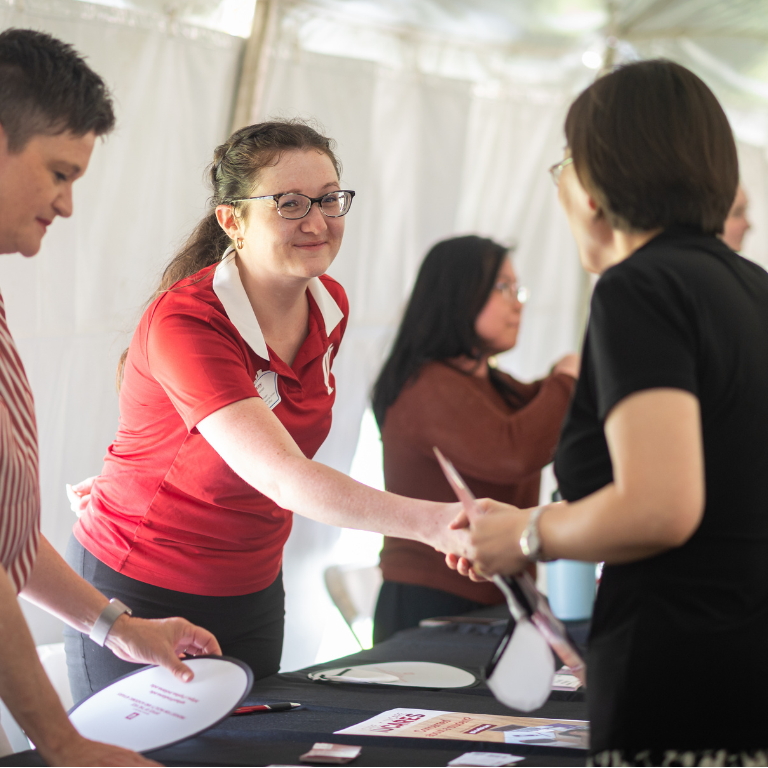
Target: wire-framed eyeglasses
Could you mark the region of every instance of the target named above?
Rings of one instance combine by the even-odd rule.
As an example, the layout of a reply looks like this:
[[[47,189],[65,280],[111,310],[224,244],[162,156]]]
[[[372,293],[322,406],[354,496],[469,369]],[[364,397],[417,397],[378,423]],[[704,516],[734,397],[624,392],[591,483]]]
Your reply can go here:
[[[573,156],[568,156],[561,161],[552,165],[548,170],[555,185],[558,186],[561,175],[565,167],[573,162]]]
[[[511,303],[516,301],[523,305],[527,302],[530,296],[530,290],[525,286],[520,286],[515,283],[510,283],[502,280],[495,283],[494,288],[497,292],[501,293],[504,298]]]
[[[303,218],[308,215],[313,204],[317,203],[320,210],[326,217],[336,218],[347,215],[356,192],[349,190],[340,190],[327,193],[319,197],[312,198],[300,193],[283,193],[246,198],[232,201],[232,203],[243,202],[250,200],[260,200],[269,199],[275,202],[277,212],[282,218],[294,220]]]

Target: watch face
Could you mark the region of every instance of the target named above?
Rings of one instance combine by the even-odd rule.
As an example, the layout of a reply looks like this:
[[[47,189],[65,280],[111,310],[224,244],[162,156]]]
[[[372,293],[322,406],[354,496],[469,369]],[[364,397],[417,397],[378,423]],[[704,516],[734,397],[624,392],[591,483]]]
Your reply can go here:
[[[532,561],[535,559],[536,554],[536,543],[535,538],[530,530],[526,532],[521,540],[521,551],[526,558]]]
[[[520,546],[522,554],[530,561],[533,562],[540,560],[541,544],[538,529],[538,518],[540,514],[540,507],[532,512],[526,527],[520,539]]]
[[[122,611],[130,616],[132,615],[132,609],[130,608],[121,601],[115,598],[109,601],[118,606]]]
[[[132,611],[126,605],[116,598],[112,598],[98,617],[91,630],[89,636],[92,641],[103,647],[109,633],[112,627],[119,617],[124,614],[132,615]]]

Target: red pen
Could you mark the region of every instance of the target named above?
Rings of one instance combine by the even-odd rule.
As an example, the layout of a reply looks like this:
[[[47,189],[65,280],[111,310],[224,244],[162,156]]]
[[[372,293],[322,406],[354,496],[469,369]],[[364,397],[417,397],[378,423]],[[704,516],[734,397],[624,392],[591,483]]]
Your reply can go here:
[[[239,707],[232,712],[233,715],[249,714],[263,712],[275,712],[288,711],[300,707],[302,704],[290,702],[281,702],[270,705],[264,704]]]

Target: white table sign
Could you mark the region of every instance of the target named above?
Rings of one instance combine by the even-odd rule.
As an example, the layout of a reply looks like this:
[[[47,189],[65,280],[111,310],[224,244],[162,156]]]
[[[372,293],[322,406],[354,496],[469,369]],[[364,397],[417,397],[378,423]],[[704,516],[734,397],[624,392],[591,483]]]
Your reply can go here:
[[[408,687],[418,687],[442,689],[466,687],[476,684],[476,677],[468,671],[449,665],[427,662],[396,661],[334,669],[325,669],[307,674],[311,680],[363,684],[375,684]]]
[[[253,683],[253,675],[247,666],[237,660],[224,657],[202,657],[184,660],[196,675],[191,682],[185,684],[164,668],[152,666],[124,676],[76,705],[69,713],[70,720],[81,735],[87,738],[142,752],[158,749],[194,736],[211,727],[229,715],[247,696]]]

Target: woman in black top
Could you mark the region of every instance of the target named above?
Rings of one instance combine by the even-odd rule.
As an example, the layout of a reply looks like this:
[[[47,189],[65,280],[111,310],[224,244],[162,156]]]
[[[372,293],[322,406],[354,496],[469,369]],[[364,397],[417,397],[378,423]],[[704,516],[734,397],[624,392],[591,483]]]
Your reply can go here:
[[[566,123],[567,157],[551,169],[585,269],[601,275],[593,294],[581,374],[554,465],[565,502],[526,511],[483,501],[490,514],[472,523],[476,569],[484,573],[515,573],[533,559],[564,558],[606,562],[593,620],[588,659],[588,695],[593,762],[659,765],[670,759],[685,765],[766,764],[768,741],[768,697],[760,690],[759,675],[768,647],[768,515],[764,485],[768,454],[768,273],[737,255],[717,238],[737,189],[738,167],[734,142],[726,117],[712,93],[694,74],[669,61],[652,61],[626,65],[592,84],[572,105]]]

